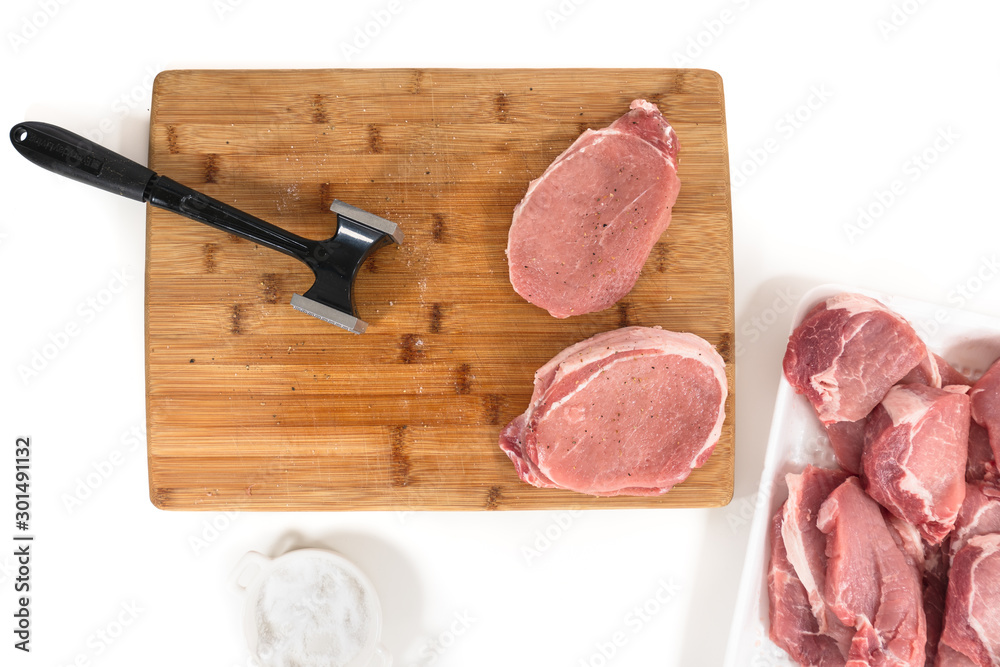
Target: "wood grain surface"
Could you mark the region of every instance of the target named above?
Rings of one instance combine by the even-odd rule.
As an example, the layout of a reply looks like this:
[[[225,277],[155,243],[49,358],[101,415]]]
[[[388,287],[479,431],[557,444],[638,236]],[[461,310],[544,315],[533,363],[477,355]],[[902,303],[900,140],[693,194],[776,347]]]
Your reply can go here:
[[[717,74],[704,70],[612,69],[492,70],[397,70],[167,71],[157,76],[151,101],[150,168],[302,236],[325,239],[336,232],[336,216],[327,209],[335,197],[398,223],[406,233],[405,243],[376,251],[358,275],[355,298],[369,332],[357,336],[291,309],[289,299],[311,286],[311,271],[292,258],[158,209],[147,208],[146,325],[149,480],[152,503],[163,509],[326,510],[463,510],[721,506],[733,493],[735,376],[732,231],[723,85]],[[722,438],[706,465],[664,496],[598,498],[524,485],[498,446],[499,431],[528,404],[534,371],[563,348],[596,333],[627,325],[646,325],[696,333],[715,345],[727,362],[730,394]],[[635,97],[656,102],[679,134],[681,191],[670,227],[654,248],[636,286],[617,306],[599,313],[558,320],[520,298],[510,287],[504,250],[512,212],[531,181],[586,128],[602,128],[626,112]]]

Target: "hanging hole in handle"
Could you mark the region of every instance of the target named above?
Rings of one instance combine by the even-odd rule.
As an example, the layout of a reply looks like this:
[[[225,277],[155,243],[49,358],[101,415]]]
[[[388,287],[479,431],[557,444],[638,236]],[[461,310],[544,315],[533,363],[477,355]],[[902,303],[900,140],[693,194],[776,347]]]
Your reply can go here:
[[[19,142],[25,141],[28,135],[27,129],[23,127],[19,127],[14,129],[14,139]]]

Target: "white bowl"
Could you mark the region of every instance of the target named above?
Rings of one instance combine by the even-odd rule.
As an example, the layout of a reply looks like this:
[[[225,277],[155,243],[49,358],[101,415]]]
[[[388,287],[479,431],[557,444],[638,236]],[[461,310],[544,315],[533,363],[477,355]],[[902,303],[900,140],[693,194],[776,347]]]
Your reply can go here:
[[[392,657],[379,642],[382,622],[381,608],[374,586],[360,569],[341,555],[325,549],[298,549],[272,559],[253,551],[246,553],[234,570],[232,582],[246,593],[244,608],[244,629],[250,654],[263,667],[391,667]]]

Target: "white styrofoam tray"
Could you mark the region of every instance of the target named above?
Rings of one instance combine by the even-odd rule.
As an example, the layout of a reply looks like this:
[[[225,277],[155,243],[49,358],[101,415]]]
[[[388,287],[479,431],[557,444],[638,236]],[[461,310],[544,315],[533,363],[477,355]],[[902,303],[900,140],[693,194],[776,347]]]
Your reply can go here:
[[[787,497],[784,476],[790,472],[799,472],[808,464],[833,468],[835,460],[827,438],[813,409],[804,397],[797,395],[782,374],[778,389],[767,448],[737,601],[729,637],[725,663],[725,667],[791,667],[796,664],[768,638],[768,607],[766,575],[770,551],[769,528],[772,518]],[[823,285],[810,290],[799,303],[792,320],[794,328],[814,305],[841,292],[861,293],[877,299],[908,320],[931,350],[940,355],[965,374],[976,379],[1000,354],[1000,319],[911,299],[893,296],[841,285]]]

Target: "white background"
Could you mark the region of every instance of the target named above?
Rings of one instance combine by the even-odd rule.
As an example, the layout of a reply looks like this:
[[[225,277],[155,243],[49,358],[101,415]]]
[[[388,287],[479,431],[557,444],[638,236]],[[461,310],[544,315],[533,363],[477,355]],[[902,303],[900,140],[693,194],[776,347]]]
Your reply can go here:
[[[792,303],[815,283],[840,282],[994,315],[1000,314],[996,199],[1000,52],[996,37],[1000,6],[988,1],[847,0],[836,3],[746,0],[701,3],[510,0],[486,3],[401,0],[390,21],[348,58],[344,51],[389,0],[350,3],[247,0],[188,0],[166,3],[7,0],[3,12],[1,126],[27,119],[53,122],[83,134],[100,133],[101,143],[142,162],[146,156],[152,75],[163,69],[385,66],[552,66],[701,67],[718,71],[724,79],[733,184],[738,345],[736,491],[732,505],[713,510],[603,512],[220,514],[160,512],[148,502],[144,428],[143,319],[144,228],[142,206],[56,177],[29,164],[8,147],[0,149],[3,213],[0,219],[0,307],[0,665],[250,665],[241,634],[241,599],[226,583],[235,562],[249,549],[273,555],[290,545],[324,545],[342,552],[368,572],[382,595],[385,641],[399,665],[721,665],[735,600]],[[24,655],[13,646],[13,447],[17,435],[31,435],[33,451],[32,653]],[[32,377],[20,372],[72,322],[81,330]],[[93,318],[80,305],[124,284]],[[609,659],[600,652],[617,632],[626,640]]]

